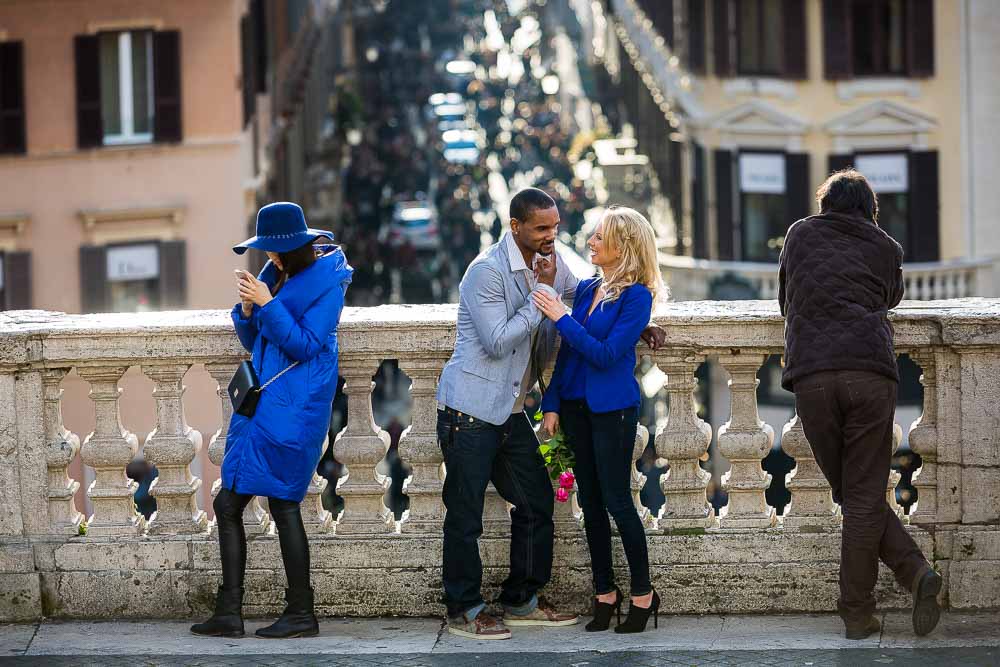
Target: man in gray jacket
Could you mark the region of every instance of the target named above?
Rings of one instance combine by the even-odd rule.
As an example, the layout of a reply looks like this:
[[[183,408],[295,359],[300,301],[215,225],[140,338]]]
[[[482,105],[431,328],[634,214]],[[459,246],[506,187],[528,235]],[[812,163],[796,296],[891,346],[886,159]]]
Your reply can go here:
[[[554,250],[560,216],[554,200],[541,190],[529,188],[516,194],[510,204],[510,232],[474,260],[461,281],[455,352],[442,371],[437,397],[439,404],[437,430],[447,470],[443,493],[446,515],[444,523],[443,578],[449,633],[476,639],[506,639],[511,636],[503,621],[488,614],[481,594],[482,568],[478,546],[487,485],[491,480],[499,494],[515,507],[511,513],[510,575],[502,584],[501,600],[507,625],[570,625],[577,622],[577,616],[558,612],[536,594],[550,580],[553,544],[553,490],[531,423],[523,410],[525,395],[533,388],[555,345],[555,327],[534,305],[530,295],[534,290],[547,290],[572,300],[578,280]]]

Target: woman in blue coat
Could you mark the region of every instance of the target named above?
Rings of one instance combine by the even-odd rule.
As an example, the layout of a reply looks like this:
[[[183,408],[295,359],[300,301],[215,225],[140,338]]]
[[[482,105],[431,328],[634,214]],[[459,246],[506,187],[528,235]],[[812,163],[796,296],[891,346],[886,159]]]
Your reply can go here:
[[[652,614],[655,623],[661,599],[651,585],[645,531],[633,502],[630,486],[633,448],[636,436],[641,395],[634,375],[637,341],[649,322],[654,301],[666,294],[658,268],[654,233],[649,222],[632,208],[609,208],[589,242],[592,263],[600,269],[600,276],[579,282],[571,315],[557,298],[544,294],[532,295],[538,308],[554,322],[562,338],[554,373],[542,401],[543,429],[554,434],[560,425],[575,454],[574,468],[592,565],[593,583],[596,595],[594,618],[585,628],[589,631],[607,630],[613,613],[619,613],[623,597],[614,580],[609,512],[619,529],[631,576],[631,603],[626,621],[617,625],[615,632],[642,632]]]
[[[256,632],[258,636],[269,638],[317,635],[318,630],[309,575],[309,548],[299,508],[316,469],[327,433],[338,376],[337,328],[352,270],[339,247],[312,245],[318,237],[333,237],[329,232],[307,228],[301,207],[283,201],[263,207],[257,215],[256,236],[233,248],[240,255],[250,247],[266,250],[269,260],[257,278],[246,272],[237,272],[240,301],[231,311],[237,337],[250,354],[261,385],[277,378],[263,389],[253,417],[234,414],[229,427],[222,467],[222,486],[214,502],[221,554],[223,581],[218,591],[215,613],[208,621],[192,626],[192,632],[202,635],[236,637],[244,635],[241,611],[247,546],[242,515],[253,496],[266,496],[277,530],[288,585],[285,610],[277,622]]]

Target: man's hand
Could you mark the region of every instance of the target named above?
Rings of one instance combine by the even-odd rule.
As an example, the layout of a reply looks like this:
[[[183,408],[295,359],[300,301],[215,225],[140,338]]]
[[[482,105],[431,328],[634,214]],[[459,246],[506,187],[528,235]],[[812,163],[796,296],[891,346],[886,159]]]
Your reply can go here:
[[[666,334],[664,330],[659,326],[655,324],[651,324],[645,328],[641,334],[641,339],[647,344],[649,348],[655,351],[662,347],[665,341]]]
[[[556,263],[554,253],[551,257],[547,258],[539,256],[535,264],[534,271],[536,279],[539,283],[545,284],[553,288],[556,274]]]
[[[544,412],[541,428],[542,430],[550,438],[554,436],[559,427],[559,414],[555,412]]]

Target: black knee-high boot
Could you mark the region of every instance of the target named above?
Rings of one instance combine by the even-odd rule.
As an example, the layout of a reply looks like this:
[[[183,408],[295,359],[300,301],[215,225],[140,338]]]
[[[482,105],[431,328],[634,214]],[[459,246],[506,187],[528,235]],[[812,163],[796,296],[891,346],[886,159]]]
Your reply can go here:
[[[280,618],[273,624],[255,631],[257,636],[265,638],[282,638],[315,636],[319,633],[318,622],[314,612],[314,596],[309,579],[310,558],[308,542],[301,517],[299,503],[279,499],[269,498],[269,507],[278,531],[283,562],[289,586],[286,590],[286,606]]]
[[[207,621],[193,625],[190,629],[193,634],[212,636],[239,637],[244,636],[244,626],[241,612],[243,593],[243,582],[246,564],[246,540],[242,517],[243,510],[253,497],[235,493],[227,489],[221,489],[213,504],[215,512],[220,545],[223,579],[223,583],[218,589],[214,614]]]

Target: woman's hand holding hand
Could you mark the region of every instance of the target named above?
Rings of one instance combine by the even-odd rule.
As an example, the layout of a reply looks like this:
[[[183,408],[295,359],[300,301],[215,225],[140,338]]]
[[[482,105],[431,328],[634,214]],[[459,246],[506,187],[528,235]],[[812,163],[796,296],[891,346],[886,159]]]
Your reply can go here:
[[[238,286],[241,301],[243,305],[243,312],[248,315],[248,304],[255,304],[262,307],[272,300],[270,290],[266,284],[258,280],[249,273],[244,272],[240,277]]]
[[[536,290],[531,295],[535,305],[544,315],[554,322],[557,321],[567,313],[566,308],[561,299],[542,290]]]
[[[541,427],[544,432],[548,434],[549,437],[553,437],[559,428],[559,414],[555,412],[547,412],[544,413]]]

